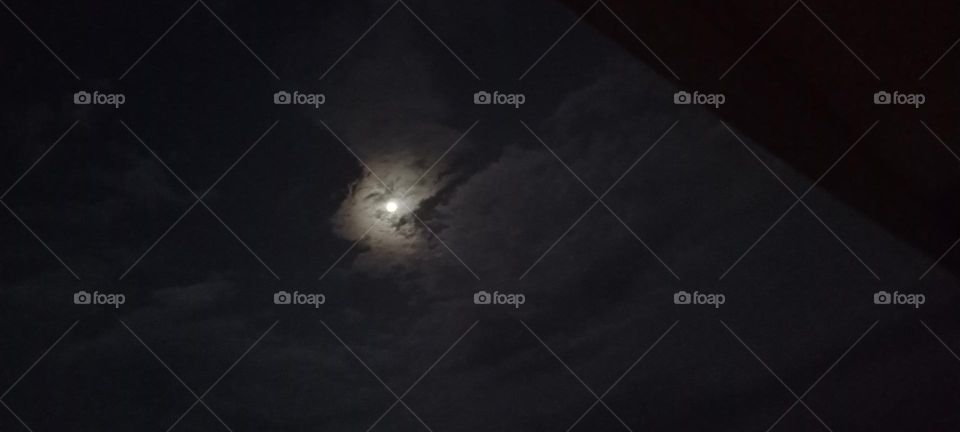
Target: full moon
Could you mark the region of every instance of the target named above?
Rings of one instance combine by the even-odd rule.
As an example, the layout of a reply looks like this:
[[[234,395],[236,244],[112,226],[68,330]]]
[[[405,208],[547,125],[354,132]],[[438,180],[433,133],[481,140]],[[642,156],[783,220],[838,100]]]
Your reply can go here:
[[[390,201],[386,203],[385,209],[390,213],[395,213],[398,209],[398,204],[394,201]]]

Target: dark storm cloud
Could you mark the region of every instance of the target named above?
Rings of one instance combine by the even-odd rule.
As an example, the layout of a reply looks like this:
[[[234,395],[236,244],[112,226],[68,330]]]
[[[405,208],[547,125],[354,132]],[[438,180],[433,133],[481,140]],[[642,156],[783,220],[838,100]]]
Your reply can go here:
[[[47,272],[18,279],[2,293],[29,313],[73,317],[79,312],[66,301],[75,289],[117,289],[132,299],[119,315],[137,336],[108,318],[91,313],[10,400],[32,422],[48,421],[26,401],[52,399],[52,407],[76,404],[72,391],[97,400],[98,416],[116,411],[120,425],[171,425],[194,399],[137,340],[138,336],[198,393],[204,392],[276,319],[281,322],[209,395],[209,405],[237,430],[317,427],[364,430],[395,400],[338,339],[400,395],[478,319],[482,322],[410,393],[408,403],[435,430],[564,430],[594,401],[589,392],[514,318],[521,318],[600,394],[679,317],[669,301],[675,289],[722,289],[731,299],[727,319],[735,323],[757,305],[783,297],[798,304],[770,314],[746,338],[767,341],[789,378],[806,382],[848,346],[857,334],[834,336],[826,324],[863,318],[863,309],[828,304],[809,280],[789,278],[799,272],[841,275],[825,283],[854,288],[837,295],[867,299],[873,288],[902,289],[895,279],[873,285],[869,273],[801,208],[793,212],[808,223],[777,228],[819,241],[793,257],[804,263],[801,270],[763,267],[782,250],[758,249],[768,261],[744,262],[732,284],[715,283],[717,277],[792,201],[788,192],[729,133],[709,110],[678,110],[668,105],[674,86],[591,30],[572,34],[569,42],[598,48],[585,54],[586,69],[574,62],[549,76],[549,85],[531,79],[524,89],[535,107],[503,117],[469,109],[476,82],[408,12],[399,6],[320,84],[337,110],[308,115],[311,130],[329,127],[393,190],[403,193],[479,118],[480,124],[412,189],[406,201],[443,242],[409,214],[366,232],[392,194],[330,136],[322,159],[308,165],[312,171],[332,170],[327,161],[351,163],[356,175],[327,185],[291,169],[289,182],[335,204],[330,212],[300,219],[280,211],[309,206],[295,194],[261,188],[284,198],[258,213],[248,201],[264,192],[225,194],[216,207],[234,205],[269,223],[237,228],[243,238],[256,231],[322,239],[321,252],[282,245],[268,262],[299,262],[303,255],[338,256],[353,242],[361,241],[323,281],[314,281],[333,261],[312,260],[308,280],[271,280],[239,244],[199,207],[125,283],[114,282],[114,275],[147,247],[192,201],[188,192],[127,135],[110,142],[130,151],[122,163],[95,171],[100,179],[117,178],[114,193],[90,193],[68,210],[76,219],[98,219],[101,228],[120,224],[131,232],[106,239],[94,258],[66,248],[86,262],[83,283],[65,283]],[[712,321],[712,331],[693,331],[683,323],[651,356],[622,387],[620,403],[610,402],[632,424],[651,411],[667,411],[684,402],[738,430],[754,424],[753,405],[713,407],[723,396],[747,394],[755,402],[791,400],[758,363]],[[862,226],[849,243],[879,270],[918,255],[836,200],[818,194],[815,203],[836,227]],[[596,199],[519,123],[522,119],[596,194],[602,194],[675,122],[679,123],[603,200],[680,277],[679,281],[602,205],[598,205],[522,279],[518,280]],[[273,308],[270,295],[278,289],[326,292],[329,303],[319,310]],[[526,293],[529,302],[518,311],[480,310],[471,303],[474,290]],[[747,140],[771,168],[801,192],[810,181]],[[377,429],[421,428],[403,406],[397,406]],[[348,26],[356,35],[389,4],[370,1]],[[262,146],[249,162],[299,139],[313,143],[315,134],[296,132]],[[64,212],[63,206],[38,207],[10,198],[31,220]],[[115,370],[113,384],[84,369],[82,378],[70,377],[76,364]],[[886,256],[874,253],[860,237],[880,237],[893,247]],[[180,427],[186,429],[213,418],[199,405]],[[917,364],[929,349],[880,362]],[[198,154],[181,156],[187,163],[225,150],[214,144]],[[505,50],[490,61],[527,59],[526,53]],[[51,397],[42,389],[60,380],[69,391]],[[212,232],[224,236],[226,246],[207,244]],[[29,365],[35,352],[25,350],[17,365]],[[826,327],[822,332],[801,332],[789,326]],[[667,378],[694,376],[686,387]],[[569,15],[553,4],[542,5],[553,13]],[[68,409],[64,422],[84,413]],[[243,214],[224,212],[232,224]],[[838,253],[817,261],[823,249]],[[454,40],[467,42],[471,35],[454,34]],[[519,38],[523,29],[502,30]],[[285,169],[270,164],[269,175]],[[251,243],[261,254],[264,241]],[[458,258],[479,275],[477,281]]]

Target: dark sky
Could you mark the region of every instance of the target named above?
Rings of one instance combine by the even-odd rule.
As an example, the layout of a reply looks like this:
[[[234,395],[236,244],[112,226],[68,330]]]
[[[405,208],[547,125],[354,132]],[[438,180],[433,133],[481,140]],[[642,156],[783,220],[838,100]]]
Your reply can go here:
[[[254,5],[217,1],[48,3],[6,0],[0,13],[2,197],[0,283],[0,431],[336,430],[527,431],[566,430],[951,430],[960,425],[960,324],[956,317],[958,279],[925,253],[821,188],[822,183],[779,158],[713,108],[673,104],[678,86],[661,64],[643,61],[584,21],[570,28],[582,13],[551,1],[417,1],[272,2]],[[866,135],[831,151],[822,182],[842,182],[858,175],[846,157],[870,152],[870,136],[888,133],[868,123],[844,125]],[[122,93],[127,102],[120,107],[73,104],[74,92]],[[275,91],[325,94],[322,107],[273,104]],[[474,105],[475,91],[524,94],[524,106]],[[925,294],[922,307],[873,304],[878,291]],[[523,306],[473,304],[475,291],[525,294]],[[124,294],[122,307],[73,304],[78,291]],[[323,306],[273,304],[277,291],[325,294]],[[673,304],[678,291],[725,295],[722,307]],[[746,62],[729,79],[751,80],[764,74]],[[382,210],[390,198],[402,204],[395,216]]]

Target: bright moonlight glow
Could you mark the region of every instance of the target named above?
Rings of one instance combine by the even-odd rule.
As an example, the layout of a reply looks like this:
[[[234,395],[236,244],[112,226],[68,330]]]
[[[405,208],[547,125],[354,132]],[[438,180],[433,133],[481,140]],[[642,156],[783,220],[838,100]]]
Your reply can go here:
[[[386,203],[385,209],[390,213],[395,213],[398,209],[398,204],[394,201],[390,201]]]

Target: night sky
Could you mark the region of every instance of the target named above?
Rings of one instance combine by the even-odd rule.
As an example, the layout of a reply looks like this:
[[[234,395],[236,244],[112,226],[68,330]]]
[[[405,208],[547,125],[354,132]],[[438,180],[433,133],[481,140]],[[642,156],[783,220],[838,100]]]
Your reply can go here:
[[[0,431],[621,431],[664,430],[775,431],[957,430],[960,426],[960,338],[956,197],[960,184],[956,78],[960,25],[938,27],[922,36],[927,46],[895,68],[896,54],[878,60],[869,19],[832,12],[830,2],[748,2],[729,6],[732,15],[714,17],[693,7],[683,12],[722,31],[705,36],[681,24],[668,31],[630,27],[637,9],[625,2],[363,0],[319,2],[38,2],[3,0],[0,12],[0,203]],[[882,194],[867,172],[882,176],[894,196],[928,196],[932,205],[878,212],[845,191]],[[815,106],[806,73],[866,84],[870,93],[834,94],[835,106]],[[925,107],[876,105],[873,91],[925,94]],[[725,95],[723,106],[674,103],[678,92]],[[727,47],[722,53],[675,44],[659,33],[687,41],[708,38]],[[480,92],[523,96],[523,105],[474,103]],[[894,141],[911,156],[901,161],[917,175],[887,170]],[[753,85],[799,95],[762,104],[766,90],[736,99]],[[324,96],[320,105],[284,104],[280,93]],[[123,96],[120,106],[83,102],[81,93]],[[796,66],[812,45],[824,51],[818,62]],[[123,304],[82,304],[85,292],[107,302],[122,295]],[[922,304],[881,304],[884,292],[899,300],[922,299]],[[889,30],[907,38],[922,20]],[[932,1],[916,17],[944,15]],[[916,225],[931,231],[921,239],[908,233]],[[763,112],[789,113],[772,125]],[[784,141],[799,152],[777,150]]]

